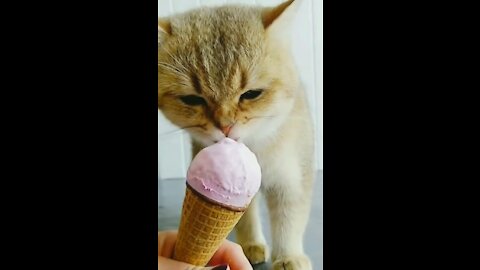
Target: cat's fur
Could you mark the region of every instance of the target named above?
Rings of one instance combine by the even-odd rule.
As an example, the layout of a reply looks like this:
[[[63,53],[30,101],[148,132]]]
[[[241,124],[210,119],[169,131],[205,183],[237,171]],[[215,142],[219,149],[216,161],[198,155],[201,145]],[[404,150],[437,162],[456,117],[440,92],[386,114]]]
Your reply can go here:
[[[307,107],[306,97],[291,55],[289,43],[289,28],[298,0],[286,2],[274,8],[238,6],[228,6],[198,9],[159,20],[158,81],[158,106],[165,116],[174,124],[188,131],[192,136],[194,156],[202,148],[225,137],[220,128],[233,124],[228,136],[244,143],[256,154],[262,169],[262,179],[261,192],[255,198],[237,226],[237,239],[252,264],[268,260],[269,252],[261,227],[258,209],[259,197],[265,196],[269,210],[273,243],[271,251],[273,269],[310,270],[312,266],[303,249],[303,237],[309,214],[313,178],[314,180],[313,153],[314,145],[312,123]],[[205,98],[206,104],[190,106],[183,103],[180,96],[195,95]],[[250,89],[265,89],[259,97],[252,100],[240,99],[241,95]]]

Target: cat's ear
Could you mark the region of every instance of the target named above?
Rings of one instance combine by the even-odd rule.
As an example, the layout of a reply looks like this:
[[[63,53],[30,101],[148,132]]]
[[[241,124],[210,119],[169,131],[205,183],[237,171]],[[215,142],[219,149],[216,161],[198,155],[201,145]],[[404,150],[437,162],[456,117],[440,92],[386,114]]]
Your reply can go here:
[[[278,24],[285,24],[283,25],[289,24],[293,17],[300,0],[290,0],[282,3],[275,7],[265,8],[262,12],[262,22],[266,30],[267,29],[275,26]]]
[[[162,43],[172,32],[170,20],[169,20],[165,18],[159,18],[158,21],[158,44],[161,45]]]

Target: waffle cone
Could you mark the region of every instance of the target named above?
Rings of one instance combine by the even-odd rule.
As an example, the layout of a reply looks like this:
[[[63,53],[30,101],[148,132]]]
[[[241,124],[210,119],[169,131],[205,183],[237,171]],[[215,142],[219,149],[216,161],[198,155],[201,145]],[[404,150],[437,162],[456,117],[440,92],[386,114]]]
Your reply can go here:
[[[198,193],[187,184],[186,195],[183,203],[181,219],[174,251],[174,259],[198,266],[205,266],[209,261],[222,242],[232,230],[243,214],[246,208],[240,209],[235,209],[220,205],[212,201]]]

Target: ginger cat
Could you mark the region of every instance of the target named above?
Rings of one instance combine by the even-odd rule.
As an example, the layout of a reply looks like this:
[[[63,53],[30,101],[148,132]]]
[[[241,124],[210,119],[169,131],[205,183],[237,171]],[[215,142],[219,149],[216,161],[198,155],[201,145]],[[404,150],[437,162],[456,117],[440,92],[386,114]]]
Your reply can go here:
[[[189,132],[192,138],[193,157],[201,148],[212,144],[226,136],[245,143],[257,156],[262,169],[261,195],[266,199],[270,217],[272,236],[271,258],[274,269],[312,270],[312,264],[303,249],[303,238],[309,215],[314,174],[314,144],[312,124],[305,95],[290,50],[289,34],[291,22],[299,0],[285,2],[275,7],[236,6],[224,6],[212,8],[200,8],[166,18],[160,18],[158,22],[158,107],[172,123]],[[237,240],[252,264],[263,262],[269,259],[270,252],[262,231],[258,207],[260,195],[257,195],[236,227]]]

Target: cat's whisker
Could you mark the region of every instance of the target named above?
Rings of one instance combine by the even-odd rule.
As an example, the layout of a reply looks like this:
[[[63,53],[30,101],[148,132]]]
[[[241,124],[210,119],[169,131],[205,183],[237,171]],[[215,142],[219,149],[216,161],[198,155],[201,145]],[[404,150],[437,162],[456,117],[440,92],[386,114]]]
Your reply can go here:
[[[180,128],[180,129],[184,130],[192,128],[200,128],[204,130],[205,130],[205,126],[208,124],[200,124],[196,125],[192,125],[181,127]]]
[[[276,115],[268,115],[266,116],[256,116],[250,117],[247,119],[251,119],[264,118],[273,118],[278,116]]]
[[[193,128],[198,128],[205,129],[206,124],[202,124],[204,125],[193,125],[181,127],[177,127],[179,128],[168,132],[166,132],[158,135],[161,136],[166,136],[181,132],[181,131]]]
[[[181,132],[183,130],[181,129],[177,129],[167,132],[165,132],[157,135],[159,135],[159,138],[161,135],[161,137],[170,135]]]

